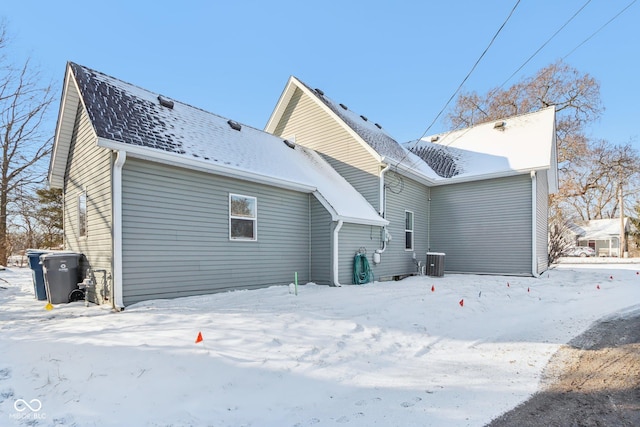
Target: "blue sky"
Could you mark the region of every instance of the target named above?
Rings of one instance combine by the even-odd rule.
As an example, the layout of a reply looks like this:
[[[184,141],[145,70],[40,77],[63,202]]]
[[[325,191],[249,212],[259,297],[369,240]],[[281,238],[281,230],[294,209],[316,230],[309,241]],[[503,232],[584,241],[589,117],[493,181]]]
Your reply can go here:
[[[27,57],[40,68],[43,76],[61,87],[67,60],[76,62],[126,81],[257,128],[264,127],[290,75],[294,75],[312,87],[321,88],[328,96],[379,123],[401,143],[420,137],[462,81],[515,4],[516,0],[383,1],[379,0],[268,1],[105,1],[99,2],[19,0],[0,5],[0,18],[5,18],[11,38],[9,56],[23,61]],[[640,1],[565,59],[571,65],[594,76],[600,83],[605,113],[589,131],[592,138],[603,138],[617,144],[631,142],[640,151],[640,79]],[[502,83],[588,0],[522,0],[508,23],[463,88],[481,93]],[[592,0],[581,13],[508,83],[514,82],[565,56],[633,0]],[[447,130],[443,122],[438,120],[429,133]]]

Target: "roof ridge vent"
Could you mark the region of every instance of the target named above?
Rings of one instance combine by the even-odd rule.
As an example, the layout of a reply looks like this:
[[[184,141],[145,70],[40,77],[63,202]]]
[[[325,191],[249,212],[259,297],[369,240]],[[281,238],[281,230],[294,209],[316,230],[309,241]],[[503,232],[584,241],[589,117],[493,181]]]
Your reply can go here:
[[[382,129],[382,126],[380,124],[376,123],[375,122],[375,126],[380,129]]]
[[[231,128],[237,131],[240,131],[241,129],[241,125],[237,122],[231,119],[227,121],[227,122]]]
[[[368,121],[368,118],[366,116],[362,115],[359,116],[365,121]]]
[[[348,107],[344,104],[340,103],[339,105],[345,110],[348,110]]]
[[[317,88],[315,89],[314,89],[316,93],[317,93],[322,96],[324,96],[324,92],[321,89]]]
[[[296,144],[293,142],[287,139],[284,139],[283,141],[289,148],[294,149],[295,149]]]
[[[430,138],[430,142],[435,142],[439,140],[440,138],[440,136],[433,136]]]
[[[162,95],[158,95],[158,97],[157,98],[161,106],[171,109],[175,108],[174,107],[174,102],[170,99]]]
[[[494,124],[494,129],[501,130],[499,131],[504,131],[506,126],[506,122],[504,121],[499,121]]]

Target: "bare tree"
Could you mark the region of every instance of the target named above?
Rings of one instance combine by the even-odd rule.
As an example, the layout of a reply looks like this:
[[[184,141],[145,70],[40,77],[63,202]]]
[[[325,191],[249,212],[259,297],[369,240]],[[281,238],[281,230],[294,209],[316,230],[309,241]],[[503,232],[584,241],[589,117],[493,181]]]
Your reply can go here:
[[[2,149],[2,157],[0,161],[0,263],[5,263],[8,255],[7,239],[8,207],[18,188],[30,188],[34,183],[42,182],[45,172],[35,166],[50,153],[52,136],[43,133],[43,123],[54,96],[53,85],[42,85],[39,73],[33,69],[28,59],[20,66],[16,67],[4,55],[0,55],[0,145]],[[0,49],[6,47],[6,26],[0,23]]]
[[[586,125],[597,119],[602,111],[599,83],[588,74],[583,73],[563,62],[556,62],[540,70],[532,77],[526,78],[506,89],[496,88],[481,96],[474,92],[464,93],[459,96],[454,107],[448,115],[448,123],[455,128],[466,127],[506,117],[532,112],[552,105],[556,105],[557,121],[558,158],[561,165],[580,157],[586,148],[586,138],[583,131]]]
[[[588,146],[584,155],[572,163],[572,167],[564,171],[560,193],[560,199],[564,210],[583,220],[611,218],[616,218],[620,216],[620,203],[619,192],[622,187],[624,199],[633,200],[637,191],[640,174],[640,158],[638,154],[630,144],[620,145],[613,145],[604,140],[600,140]]]

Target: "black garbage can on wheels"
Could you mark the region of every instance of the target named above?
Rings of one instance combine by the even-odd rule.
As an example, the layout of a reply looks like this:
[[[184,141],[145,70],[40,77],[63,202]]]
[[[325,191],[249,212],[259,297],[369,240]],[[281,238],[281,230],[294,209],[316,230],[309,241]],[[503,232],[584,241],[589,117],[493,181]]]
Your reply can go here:
[[[70,296],[73,290],[78,289],[78,284],[81,280],[80,275],[80,260],[82,255],[78,253],[66,252],[61,252],[57,253],[51,253],[42,255],[40,259],[43,266],[46,288],[47,299],[51,304],[68,303],[70,300]]]

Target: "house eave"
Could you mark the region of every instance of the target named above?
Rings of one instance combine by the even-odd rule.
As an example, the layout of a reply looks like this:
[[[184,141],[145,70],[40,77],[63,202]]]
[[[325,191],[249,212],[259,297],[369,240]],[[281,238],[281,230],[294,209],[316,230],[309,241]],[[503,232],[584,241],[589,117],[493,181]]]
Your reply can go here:
[[[125,151],[129,157],[152,161],[165,164],[218,175],[222,175],[233,178],[240,179],[270,186],[307,193],[312,193],[316,191],[316,187],[301,183],[282,179],[236,168],[232,168],[224,165],[217,165],[203,160],[184,158],[184,157],[173,153],[161,151],[145,147],[132,145],[120,142],[102,138],[98,138],[98,146],[118,151]]]

